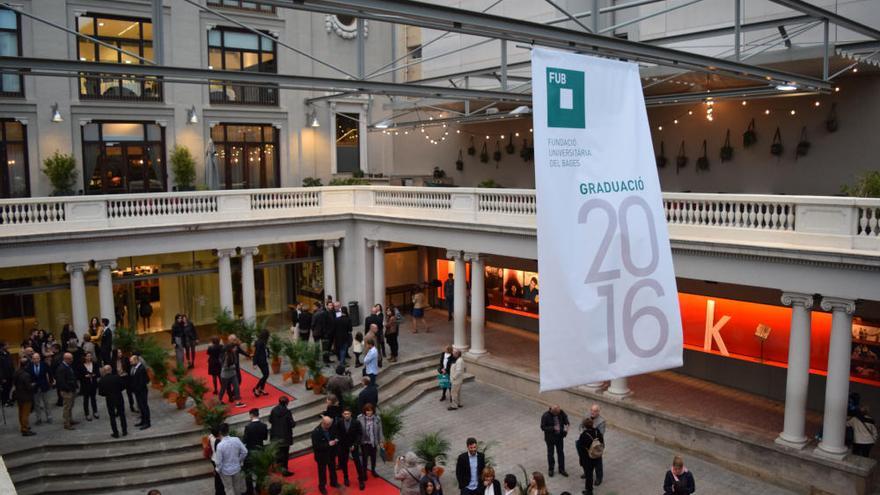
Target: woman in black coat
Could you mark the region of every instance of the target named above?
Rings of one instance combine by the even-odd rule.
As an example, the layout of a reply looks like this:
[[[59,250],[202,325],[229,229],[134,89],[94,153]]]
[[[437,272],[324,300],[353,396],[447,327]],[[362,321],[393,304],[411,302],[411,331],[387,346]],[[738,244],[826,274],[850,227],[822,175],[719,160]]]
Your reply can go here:
[[[212,337],[212,344],[207,348],[208,362],[208,370],[209,374],[212,378],[213,390],[214,395],[218,395],[218,385],[220,382],[220,375],[222,367],[222,358],[224,353],[224,349],[218,337]]]
[[[262,376],[253,390],[254,396],[269,395],[263,390],[269,377],[269,361],[268,348],[269,330],[263,330],[260,334],[255,344],[255,348],[253,356],[253,364],[260,369]]]
[[[486,466],[481,474],[482,479],[476,491],[478,495],[503,495],[500,482],[495,478],[495,470],[490,466]]]
[[[335,319],[333,323],[334,333],[334,341],[338,354],[338,364],[345,364],[348,354],[348,349],[351,344],[353,336],[352,337],[353,326],[346,307],[341,307],[341,316]]]
[[[91,421],[90,410],[90,404],[95,419],[98,419],[98,413],[96,396],[97,394],[97,386],[100,375],[100,366],[94,360],[91,352],[84,353],[84,360],[76,366],[76,372],[80,383],[80,387],[83,398],[84,415],[87,421]]]
[[[594,441],[597,440],[604,446],[604,439],[602,433],[594,427],[592,418],[586,417],[582,424],[582,431],[576,443],[576,448],[581,466],[585,473],[585,489],[582,493],[585,495],[593,495],[593,473],[597,459],[590,458],[589,451]]]
[[[684,465],[683,460],[680,456],[675,456],[673,460],[672,466],[666,473],[663,487],[664,491],[664,495],[689,495],[695,492],[695,482],[692,473],[687,470]]]

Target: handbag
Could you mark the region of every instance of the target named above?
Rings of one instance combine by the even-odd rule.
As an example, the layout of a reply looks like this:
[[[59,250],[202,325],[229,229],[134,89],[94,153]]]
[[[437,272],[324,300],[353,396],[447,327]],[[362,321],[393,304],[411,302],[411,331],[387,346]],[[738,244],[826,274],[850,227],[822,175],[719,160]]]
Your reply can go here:
[[[747,148],[757,142],[757,135],[755,129],[755,121],[753,117],[750,122],[746,130],[743,135],[743,145]]]
[[[724,162],[729,161],[733,158],[734,150],[730,142],[730,129],[727,129],[726,136],[724,144],[721,149],[720,154],[721,161]]]
[[[474,138],[472,135],[470,138],[470,142],[469,146],[467,150],[468,155],[472,156],[476,154],[476,149],[474,143]]]
[[[446,389],[450,388],[451,384],[450,379],[448,374],[440,373],[438,375],[438,382],[441,389]]]
[[[709,160],[707,154],[707,141],[703,139],[703,155],[698,158],[696,163],[696,167],[698,171],[707,171],[709,168]]]
[[[783,144],[782,144],[780,128],[777,126],[773,139],[770,150],[772,155],[776,156],[780,156],[783,154],[784,148]]]
[[[668,160],[665,154],[664,142],[661,139],[660,148],[660,154],[656,156],[656,166],[659,168],[664,168],[666,165]]]

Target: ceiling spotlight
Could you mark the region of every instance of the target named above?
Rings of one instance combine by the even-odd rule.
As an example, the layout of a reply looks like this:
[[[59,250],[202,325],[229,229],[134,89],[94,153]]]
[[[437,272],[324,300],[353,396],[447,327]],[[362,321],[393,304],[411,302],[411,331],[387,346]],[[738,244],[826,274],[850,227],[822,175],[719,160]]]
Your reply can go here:
[[[675,124],[678,124],[679,121],[676,119],[672,122]]]
[[[316,109],[313,109],[309,118],[310,124],[309,124],[311,128],[316,128],[320,127],[320,123],[317,116],[317,112]]]
[[[407,135],[408,135],[408,131],[404,131],[404,134]]]
[[[500,139],[503,139],[501,140],[505,139],[505,135],[502,134],[500,137]]]
[[[796,114],[796,110],[792,109],[790,112],[791,115],[795,115]]]
[[[799,88],[796,85],[792,84],[781,84],[776,86],[776,90],[787,92],[795,91]]]
[[[820,102],[819,101],[815,101],[814,104],[814,106],[818,107],[820,106]]]
[[[767,109],[764,111],[765,115],[769,115],[770,114],[770,110],[768,109]]]
[[[423,133],[425,133],[424,127],[423,127],[419,130]]]
[[[486,140],[489,140],[490,138],[490,136],[488,135],[486,135]]]
[[[853,74],[854,73],[857,73],[858,71],[858,67],[856,67],[852,69]]]
[[[460,130],[456,130],[456,133],[459,134],[460,134]]]
[[[746,106],[747,105],[747,101],[743,100],[742,102],[742,106]]]
[[[691,110],[689,110],[688,113],[688,115],[693,115],[693,111]]]
[[[840,90],[840,87],[838,86],[836,87],[835,87],[834,91],[837,92],[841,91]]]
[[[517,107],[508,113],[511,115],[516,115],[527,114],[531,113],[531,110],[529,106],[523,105]]]
[[[517,131],[515,134],[515,137],[519,137],[520,135],[519,131],[518,133]]]
[[[58,104],[57,102],[52,105],[52,113],[51,122],[56,123],[58,123],[63,122],[63,118],[59,110]]]
[[[658,131],[662,131],[663,129],[663,127],[662,126],[658,126]]]

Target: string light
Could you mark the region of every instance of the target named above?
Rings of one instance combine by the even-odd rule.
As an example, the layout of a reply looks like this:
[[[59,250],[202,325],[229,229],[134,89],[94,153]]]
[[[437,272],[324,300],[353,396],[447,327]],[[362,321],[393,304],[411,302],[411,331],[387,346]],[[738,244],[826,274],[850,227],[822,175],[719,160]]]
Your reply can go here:
[[[853,74],[854,73],[857,73],[858,71],[858,67],[856,67],[852,69]]]
[[[678,119],[676,119],[672,122],[677,125],[679,123]]]
[[[747,105],[747,101],[743,100],[742,102],[742,106],[746,106]]]
[[[819,101],[815,101],[814,104],[815,107],[819,107],[820,106],[820,102]]]
[[[688,113],[688,115],[693,115],[693,111],[691,110],[689,110]]]
[[[840,87],[838,86],[836,87],[835,87],[834,91],[836,92],[840,92]]]
[[[459,134],[460,134],[460,130],[456,130],[456,133]]]
[[[515,134],[515,137],[519,137],[520,135],[519,131],[518,133],[517,131]]]
[[[663,129],[663,127],[662,126],[658,126],[658,131],[662,131]]]
[[[769,115],[770,114],[770,110],[768,109],[767,109],[764,111],[765,115]]]
[[[790,113],[792,116],[796,115],[796,110],[792,109],[790,112]]]

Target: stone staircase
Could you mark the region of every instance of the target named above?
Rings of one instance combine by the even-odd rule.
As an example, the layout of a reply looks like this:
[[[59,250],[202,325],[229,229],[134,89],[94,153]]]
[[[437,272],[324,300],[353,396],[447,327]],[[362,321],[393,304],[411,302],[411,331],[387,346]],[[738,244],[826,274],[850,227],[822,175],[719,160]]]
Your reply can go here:
[[[201,443],[203,432],[192,423],[192,429],[115,441],[77,442],[36,447],[7,454],[3,457],[19,495],[41,494],[120,493],[127,490],[170,487],[212,477],[210,463],[203,458]],[[404,359],[396,363],[387,363],[380,375],[380,402],[381,406],[396,405],[407,406],[426,394],[438,389],[436,377],[436,354]],[[325,409],[324,396],[310,393],[293,401],[293,415],[297,422],[291,452],[296,453],[310,448],[309,434],[317,424],[319,414]],[[246,414],[240,414],[227,420],[233,429],[241,430],[248,420]],[[181,421],[192,422],[190,417],[181,415]],[[270,407],[261,411],[264,417],[268,415]]]

